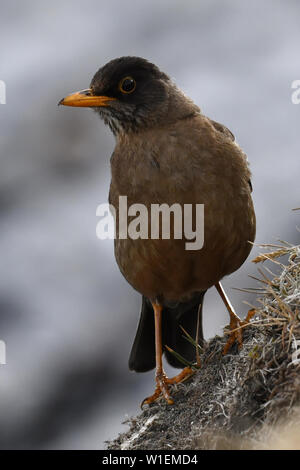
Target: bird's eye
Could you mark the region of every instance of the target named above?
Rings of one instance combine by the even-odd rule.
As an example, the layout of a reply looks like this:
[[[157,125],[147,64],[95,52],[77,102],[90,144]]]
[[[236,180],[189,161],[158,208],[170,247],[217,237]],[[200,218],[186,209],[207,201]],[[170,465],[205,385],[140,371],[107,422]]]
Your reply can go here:
[[[136,88],[136,82],[133,78],[128,76],[122,79],[119,84],[119,89],[122,93],[129,94],[133,92]]]

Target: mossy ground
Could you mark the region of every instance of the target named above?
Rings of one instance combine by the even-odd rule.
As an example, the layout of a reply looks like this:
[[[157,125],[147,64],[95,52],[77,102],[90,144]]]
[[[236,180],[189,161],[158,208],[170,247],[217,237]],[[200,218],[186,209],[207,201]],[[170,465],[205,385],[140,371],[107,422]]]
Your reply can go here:
[[[208,342],[202,356],[202,366],[189,381],[178,385],[173,389],[172,394],[176,402],[174,406],[167,406],[162,399],[138,416],[129,420],[130,429],[108,444],[108,449],[144,449],[148,450],[173,449],[235,449],[300,448],[300,352],[298,357],[297,352],[300,348],[300,247],[283,243],[279,246],[263,246],[270,249],[253,262],[263,262],[268,259],[276,268],[278,274],[274,275],[267,265],[260,271],[258,306],[250,324],[243,329],[243,347],[239,352],[235,346],[225,357],[222,352],[228,336],[216,337]]]

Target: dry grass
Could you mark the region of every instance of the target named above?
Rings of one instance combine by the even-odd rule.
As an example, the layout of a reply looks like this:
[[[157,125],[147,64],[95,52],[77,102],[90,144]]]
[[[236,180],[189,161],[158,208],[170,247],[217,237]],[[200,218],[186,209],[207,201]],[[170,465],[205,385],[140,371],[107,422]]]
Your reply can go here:
[[[258,300],[261,306],[256,309],[257,319],[252,325],[261,330],[265,337],[265,342],[260,344],[253,350],[254,364],[252,373],[254,378],[259,376],[262,388],[269,394],[268,399],[264,404],[265,412],[270,412],[267,419],[272,419],[271,410],[282,406],[286,413],[300,398],[300,262],[300,245],[294,246],[284,243],[274,251],[262,254],[254,260],[255,263],[269,260],[279,266],[279,274],[271,279],[261,271],[264,288]],[[282,263],[278,259],[285,255],[288,263]],[[278,411],[274,415],[275,420],[279,418]],[[268,248],[275,248],[271,244]]]
[[[202,363],[201,369],[195,373],[190,382],[178,385],[173,394],[176,401],[175,406],[169,407],[162,401],[155,404],[139,416],[129,421],[130,429],[108,445],[110,449],[279,449],[287,448],[300,449],[300,270],[300,245],[296,246],[283,242],[279,245],[262,245],[264,252],[255,259],[254,263],[263,263],[256,291],[259,295],[254,317],[243,331],[244,345],[240,352],[234,349],[226,356],[221,355],[227,337],[215,337],[207,345],[201,357]]]

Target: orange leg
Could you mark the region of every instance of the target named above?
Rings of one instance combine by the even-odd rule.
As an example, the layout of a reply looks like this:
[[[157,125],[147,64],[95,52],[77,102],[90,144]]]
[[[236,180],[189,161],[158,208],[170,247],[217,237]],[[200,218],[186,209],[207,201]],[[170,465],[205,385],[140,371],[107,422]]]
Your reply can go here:
[[[168,378],[165,373],[163,369],[162,358],[162,339],[161,326],[162,310],[162,306],[156,303],[152,303],[154,311],[155,325],[155,338],[156,360],[156,386],[154,394],[144,399],[141,406],[150,404],[154,402],[161,394],[169,405],[173,404],[174,402],[170,394],[168,385],[182,382],[183,381],[192,375],[194,371],[190,367],[186,367],[176,376],[172,378]]]
[[[239,349],[241,348],[243,343],[242,332],[242,328],[247,325],[251,318],[255,312],[254,310],[250,310],[245,321],[242,321],[235,312],[233,307],[230,302],[223,288],[219,282],[215,286],[223,301],[229,313],[230,317],[230,330],[231,332],[228,340],[223,350],[223,355],[227,354],[232,345],[237,341]]]

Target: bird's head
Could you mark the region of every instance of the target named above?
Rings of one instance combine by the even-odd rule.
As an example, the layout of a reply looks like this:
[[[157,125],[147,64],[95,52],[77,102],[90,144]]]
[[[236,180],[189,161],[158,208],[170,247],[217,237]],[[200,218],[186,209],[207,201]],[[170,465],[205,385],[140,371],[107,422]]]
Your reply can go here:
[[[131,131],[136,132],[146,127],[152,127],[177,120],[199,111],[199,108],[178,89],[168,76],[155,65],[142,58],[136,57],[122,57],[111,61],[98,70],[92,80],[89,88],[72,94],[61,100],[59,104],[78,107],[89,107],[94,109],[115,134]]]

